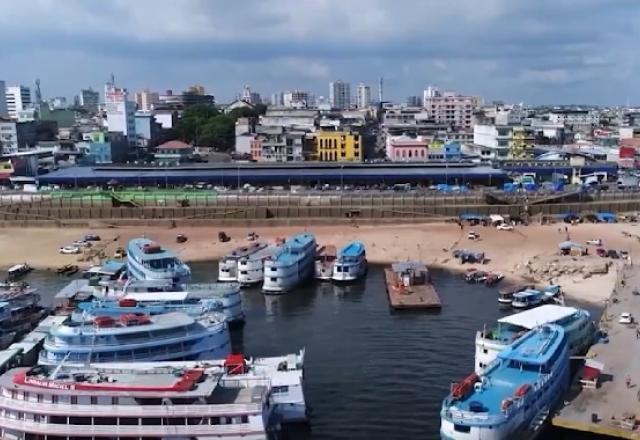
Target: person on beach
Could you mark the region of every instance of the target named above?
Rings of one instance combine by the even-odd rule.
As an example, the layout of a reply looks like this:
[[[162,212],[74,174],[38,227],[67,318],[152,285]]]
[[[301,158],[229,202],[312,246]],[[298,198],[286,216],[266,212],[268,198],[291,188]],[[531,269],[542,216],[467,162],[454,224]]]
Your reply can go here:
[[[631,386],[631,379],[629,375],[627,375],[625,379],[626,388],[629,389]]]

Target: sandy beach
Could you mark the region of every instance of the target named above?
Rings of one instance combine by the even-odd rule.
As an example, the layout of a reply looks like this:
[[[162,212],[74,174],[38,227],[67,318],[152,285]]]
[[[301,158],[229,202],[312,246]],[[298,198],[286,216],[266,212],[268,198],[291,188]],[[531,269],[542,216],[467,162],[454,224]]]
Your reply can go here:
[[[373,263],[389,263],[394,261],[421,260],[429,265],[454,270],[465,270],[469,265],[464,266],[452,257],[451,250],[455,248],[483,251],[490,260],[482,269],[499,271],[512,278],[522,275],[522,268],[535,257],[549,258],[558,254],[558,243],[567,239],[583,243],[588,239],[601,238],[606,249],[626,250],[633,256],[640,252],[640,240],[624,233],[636,234],[631,224],[583,224],[569,227],[565,233],[565,224],[520,226],[513,231],[499,231],[492,227],[466,226],[462,230],[456,223],[435,223],[414,225],[286,227],[256,228],[223,228],[232,239],[226,243],[219,242],[217,236],[220,229],[203,227],[176,229],[163,228],[63,229],[0,229],[0,246],[5,252],[0,253],[0,268],[6,268],[15,263],[26,262],[36,268],[54,268],[71,263],[86,267],[99,263],[98,258],[88,261],[82,255],[62,255],[57,252],[59,248],[81,238],[88,232],[101,235],[105,255],[112,256],[117,246],[125,246],[129,239],[144,235],[174,249],[186,261],[217,260],[235,247],[246,244],[247,233],[254,230],[262,240],[270,240],[301,232],[311,232],[315,235],[319,244],[343,245],[352,240],[361,240],[366,246],[368,260]],[[568,296],[574,299],[600,304],[609,296],[615,280],[615,271],[612,267],[607,275],[595,275],[587,279],[574,276],[564,276],[558,278]],[[189,239],[185,244],[177,244],[175,238],[178,233],[184,233]],[[467,233],[472,230],[480,234],[480,240],[467,240]],[[577,258],[596,259],[601,257],[591,256]],[[572,257],[556,257],[568,259]]]

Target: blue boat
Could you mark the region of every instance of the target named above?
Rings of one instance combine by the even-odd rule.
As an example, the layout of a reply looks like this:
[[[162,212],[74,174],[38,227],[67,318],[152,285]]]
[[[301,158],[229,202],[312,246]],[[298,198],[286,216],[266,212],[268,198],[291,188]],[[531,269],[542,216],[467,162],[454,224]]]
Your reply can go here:
[[[175,253],[146,238],[136,238],[129,242],[127,248],[127,269],[131,277],[142,280],[170,280],[177,284],[187,281],[191,277],[191,272],[189,266],[182,262]]]
[[[451,392],[443,402],[441,413],[441,438],[448,440],[499,440],[516,439],[530,440],[536,437],[550,414],[559,403],[569,384],[570,374],[569,351],[566,334],[562,327],[554,324],[547,324],[527,333],[499,354],[497,359],[490,364],[482,375],[473,373],[462,381],[452,386]]]
[[[332,278],[335,281],[352,281],[358,279],[366,274],[367,266],[366,253],[364,244],[359,241],[354,241],[349,243],[339,250],[336,261],[334,263]]]
[[[225,317],[217,313],[204,313],[196,318],[180,312],[173,312],[153,316],[139,313],[127,313],[114,317],[105,315],[96,317],[90,322],[79,322],[69,319],[57,326],[51,328],[45,339],[38,363],[46,365],[98,363],[111,362],[146,362],[180,360],[218,359],[223,358],[230,353],[230,337]]]
[[[290,237],[286,240],[282,247],[264,261],[264,277],[262,290],[266,293],[279,294],[287,292],[314,274],[315,265],[316,243],[315,237],[310,234],[301,234]]]
[[[560,295],[560,285],[551,285],[542,290],[532,289],[529,288],[517,293],[513,294],[513,300],[511,304],[512,307],[518,309],[523,309],[535,307],[554,300]]]

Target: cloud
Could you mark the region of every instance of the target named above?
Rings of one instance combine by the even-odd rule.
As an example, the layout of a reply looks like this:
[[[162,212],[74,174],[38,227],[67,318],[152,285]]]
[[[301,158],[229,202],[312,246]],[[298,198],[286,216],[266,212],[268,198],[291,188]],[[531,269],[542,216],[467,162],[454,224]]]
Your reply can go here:
[[[324,95],[329,80],[336,78],[374,84],[379,76],[385,77],[388,97],[400,100],[409,95],[420,95],[426,84],[438,84],[495,99],[522,100],[537,103],[575,101],[599,103],[625,101],[629,95],[639,101],[640,80],[635,77],[639,62],[633,56],[640,33],[640,4],[635,0],[581,0],[578,6],[573,0],[540,0],[534,3],[509,0],[453,0],[445,3],[440,0],[318,0],[303,2],[296,0],[180,0],[102,0],[4,0],[0,24],[2,78],[13,83],[31,83],[36,76],[42,77],[45,93],[70,95],[89,83],[98,87],[113,70],[125,87],[181,88],[195,82],[203,83],[223,100],[233,98],[245,82],[265,93],[299,86]],[[605,84],[610,77],[616,77],[616,84]]]

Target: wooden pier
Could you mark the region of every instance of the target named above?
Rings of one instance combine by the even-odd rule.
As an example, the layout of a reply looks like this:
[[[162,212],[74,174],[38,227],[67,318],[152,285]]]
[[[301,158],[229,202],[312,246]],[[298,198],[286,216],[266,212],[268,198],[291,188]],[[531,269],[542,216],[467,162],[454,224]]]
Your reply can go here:
[[[439,296],[431,282],[430,276],[424,264],[418,263],[407,262],[405,263],[396,263],[390,268],[385,269],[385,278],[390,305],[394,309],[441,309],[441,302]]]

